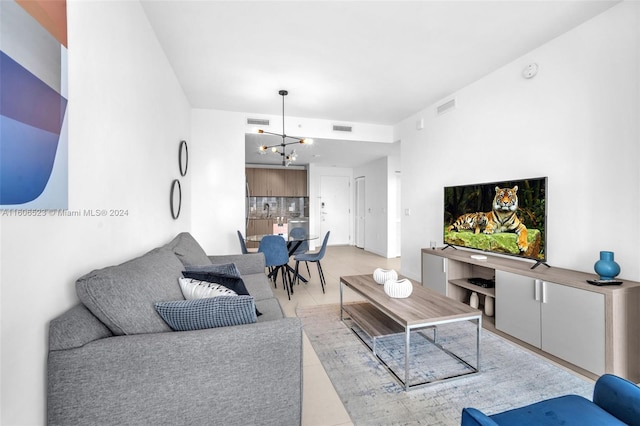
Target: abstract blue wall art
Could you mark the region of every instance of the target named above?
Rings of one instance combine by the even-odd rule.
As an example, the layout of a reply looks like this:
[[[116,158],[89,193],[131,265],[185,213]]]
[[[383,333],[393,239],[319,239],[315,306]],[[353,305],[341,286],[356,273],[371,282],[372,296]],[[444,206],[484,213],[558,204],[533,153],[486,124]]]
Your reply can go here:
[[[66,126],[67,117],[66,34],[66,0],[23,1],[0,1],[0,209],[14,208],[63,209],[68,208],[68,146]]]

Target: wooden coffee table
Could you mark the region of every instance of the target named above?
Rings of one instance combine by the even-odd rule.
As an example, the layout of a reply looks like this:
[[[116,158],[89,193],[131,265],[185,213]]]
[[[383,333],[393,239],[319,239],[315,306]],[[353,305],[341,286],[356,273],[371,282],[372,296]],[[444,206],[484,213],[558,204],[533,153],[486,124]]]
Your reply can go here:
[[[413,291],[409,298],[397,299],[389,297],[384,291],[384,286],[376,283],[371,275],[340,276],[340,317],[343,322],[349,319],[371,339],[372,345],[367,344],[353,327],[351,328],[369,348],[390,373],[408,390],[416,387],[475,374],[480,371],[480,341],[482,325],[482,315],[481,311],[431,290],[412,280]],[[466,372],[411,384],[410,371],[410,345],[412,332],[433,327],[433,338],[427,339],[440,349],[466,366]],[[475,322],[476,336],[476,365],[474,366],[443,347],[437,341],[437,326],[462,321]],[[404,373],[402,377],[377,354],[376,341],[383,337],[404,332]],[[348,287],[365,298],[366,302],[343,304],[343,286]]]

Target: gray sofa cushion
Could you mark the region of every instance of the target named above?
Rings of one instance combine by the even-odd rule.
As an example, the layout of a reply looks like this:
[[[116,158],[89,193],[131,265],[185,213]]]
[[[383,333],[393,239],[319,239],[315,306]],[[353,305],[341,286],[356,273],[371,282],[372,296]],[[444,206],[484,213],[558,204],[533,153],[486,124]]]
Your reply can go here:
[[[302,388],[302,334],[300,318],[284,318],[278,321],[194,331],[120,336],[97,340],[77,349],[62,351],[49,351],[48,374],[47,424],[51,426],[88,426],[208,425],[240,426],[249,425],[300,425]]]
[[[119,265],[93,271],[77,280],[76,291],[81,302],[116,335],[122,335],[171,331],[171,329],[154,309],[154,302],[177,300],[184,299],[178,282],[183,266],[173,252],[165,248],[159,248],[151,251],[142,256]]]
[[[270,280],[269,280],[264,272],[258,274],[244,275],[243,278],[244,284],[250,295],[252,295],[255,299],[257,301],[274,297],[274,294],[270,284]]]
[[[281,306],[276,298],[270,298],[272,299],[267,299],[255,301],[256,308],[259,309],[262,315],[258,317],[258,322],[262,322],[275,320],[285,318],[285,314],[282,310]]]
[[[101,322],[82,304],[77,304],[66,312],[50,322],[49,333],[49,350],[60,350],[80,347],[92,341],[108,337],[113,336],[110,330]]]
[[[184,232],[177,235],[172,241],[167,244],[167,247],[171,249],[180,260],[184,266],[195,266],[212,264],[210,260],[203,249],[190,233]]]

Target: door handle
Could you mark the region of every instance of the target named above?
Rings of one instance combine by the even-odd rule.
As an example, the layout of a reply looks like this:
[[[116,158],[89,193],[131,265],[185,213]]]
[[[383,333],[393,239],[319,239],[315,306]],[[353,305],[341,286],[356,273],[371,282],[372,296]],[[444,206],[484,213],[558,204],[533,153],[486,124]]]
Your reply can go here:
[[[534,282],[534,300],[536,301],[540,301],[541,296],[540,293],[541,290],[540,281],[539,279],[535,279]]]
[[[542,303],[545,304],[547,303],[547,297],[546,284],[548,284],[544,281],[543,280],[541,284],[542,290]]]

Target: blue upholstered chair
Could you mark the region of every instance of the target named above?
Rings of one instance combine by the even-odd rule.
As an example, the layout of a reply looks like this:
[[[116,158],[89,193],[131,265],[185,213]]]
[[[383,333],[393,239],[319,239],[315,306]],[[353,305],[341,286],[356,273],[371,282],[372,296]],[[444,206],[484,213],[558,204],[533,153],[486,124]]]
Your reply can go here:
[[[289,259],[289,255],[286,242],[280,235],[265,235],[260,242],[258,252],[263,253],[265,257],[265,263],[269,270],[269,278],[271,278],[275,287],[279,270],[282,272],[282,279],[283,285],[287,292],[288,297],[290,300],[291,288],[291,279],[288,272],[287,266]]]
[[[242,254],[248,254],[248,251],[245,242],[244,238],[241,232],[238,230],[237,232],[240,243],[241,249]]]
[[[550,426],[554,425],[577,426],[594,426],[621,425],[640,426],[640,387],[622,378],[609,374],[605,374],[596,381],[592,401],[577,395],[567,395],[542,401],[523,407],[510,410],[489,416],[474,408],[464,408],[462,412],[462,418],[461,425],[466,426]]]
[[[295,263],[295,277],[298,277],[299,262],[303,261],[306,262],[316,262],[321,284],[323,294],[325,291],[325,280],[322,269],[321,265],[321,261],[325,254],[326,248],[330,233],[329,230],[325,235],[321,249],[316,253],[307,253],[299,254],[294,256]]]
[[[297,228],[293,228],[289,231],[289,235],[290,239],[298,239],[307,237],[307,232],[304,228],[298,227]],[[309,245],[308,240],[302,240],[300,244],[292,254],[293,255],[303,254],[309,252]],[[310,276],[310,272],[308,262],[305,262],[309,276]],[[290,242],[291,244],[295,244],[295,242]]]

